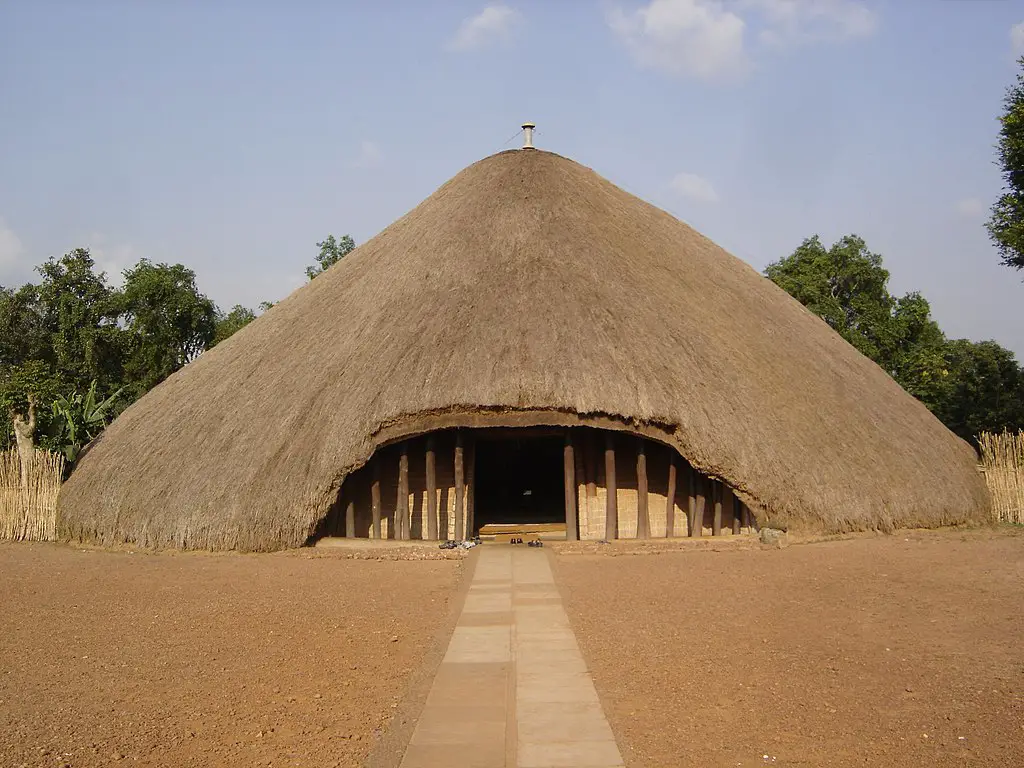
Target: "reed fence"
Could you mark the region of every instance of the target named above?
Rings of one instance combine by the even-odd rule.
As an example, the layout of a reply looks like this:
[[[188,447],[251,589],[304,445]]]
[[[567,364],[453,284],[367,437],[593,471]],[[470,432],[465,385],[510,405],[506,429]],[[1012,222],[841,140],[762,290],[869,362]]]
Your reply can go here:
[[[1007,432],[999,433],[983,433],[978,437],[982,460],[982,467],[993,502],[993,513],[999,521],[1024,525],[1024,431],[1016,433]]]
[[[64,473],[64,457],[59,454],[37,449],[23,476],[18,450],[12,449],[0,452],[0,540],[17,541],[53,541],[56,537],[56,504]]]

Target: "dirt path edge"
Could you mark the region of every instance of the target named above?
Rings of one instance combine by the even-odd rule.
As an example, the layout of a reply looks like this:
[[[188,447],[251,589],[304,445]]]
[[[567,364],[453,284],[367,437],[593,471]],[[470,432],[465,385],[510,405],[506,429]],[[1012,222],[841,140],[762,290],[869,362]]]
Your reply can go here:
[[[438,628],[419,668],[411,676],[407,690],[387,728],[364,762],[364,768],[399,768],[417,722],[422,712],[433,681],[446,652],[458,619],[461,614],[479,559],[479,550],[474,548],[463,561],[464,565],[446,616]]]

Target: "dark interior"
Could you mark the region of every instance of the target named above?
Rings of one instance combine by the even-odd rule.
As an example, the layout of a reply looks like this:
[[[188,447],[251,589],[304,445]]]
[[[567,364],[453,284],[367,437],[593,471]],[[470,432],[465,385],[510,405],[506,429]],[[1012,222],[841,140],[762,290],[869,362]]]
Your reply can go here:
[[[475,471],[475,521],[478,528],[489,523],[556,523],[565,521],[563,450],[563,440],[558,437],[500,438],[479,439],[476,444]]]

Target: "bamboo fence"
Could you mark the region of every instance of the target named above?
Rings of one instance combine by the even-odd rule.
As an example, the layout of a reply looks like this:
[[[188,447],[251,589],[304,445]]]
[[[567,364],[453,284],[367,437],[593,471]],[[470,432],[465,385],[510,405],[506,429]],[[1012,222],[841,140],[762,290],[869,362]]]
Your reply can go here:
[[[56,537],[56,504],[64,470],[64,457],[59,454],[36,449],[23,483],[21,462],[17,450],[13,448],[5,451],[0,451],[0,540],[19,541],[53,541]]]
[[[998,521],[1019,524],[1024,524],[1024,430],[1015,434],[1010,432],[996,433],[983,433],[979,435],[983,471],[992,497],[994,515]]]

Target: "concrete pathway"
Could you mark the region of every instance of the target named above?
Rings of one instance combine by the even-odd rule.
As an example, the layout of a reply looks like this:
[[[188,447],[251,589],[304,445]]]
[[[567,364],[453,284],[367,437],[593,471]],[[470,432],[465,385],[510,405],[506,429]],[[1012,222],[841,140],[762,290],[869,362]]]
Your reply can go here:
[[[612,768],[624,765],[568,621],[544,550],[517,545],[482,545],[477,566],[462,612],[400,766],[404,768]]]

